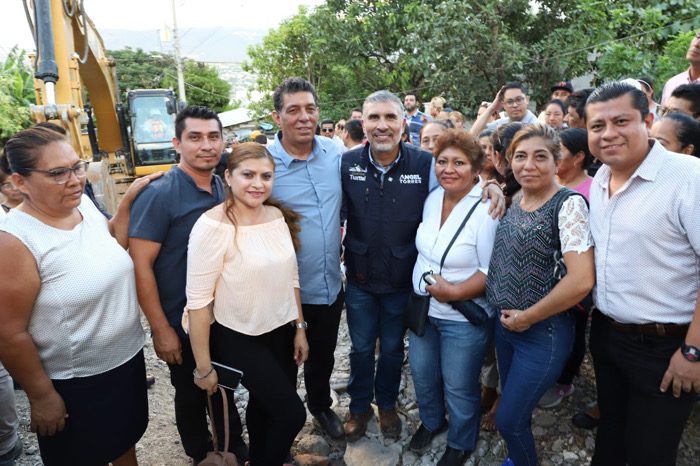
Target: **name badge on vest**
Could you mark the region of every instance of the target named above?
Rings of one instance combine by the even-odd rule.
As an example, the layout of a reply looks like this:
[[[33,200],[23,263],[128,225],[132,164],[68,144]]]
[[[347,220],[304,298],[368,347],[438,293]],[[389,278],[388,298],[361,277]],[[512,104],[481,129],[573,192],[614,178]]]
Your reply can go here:
[[[349,167],[349,179],[352,181],[366,181],[366,176],[367,170],[365,167],[364,169],[357,164],[353,166]]]

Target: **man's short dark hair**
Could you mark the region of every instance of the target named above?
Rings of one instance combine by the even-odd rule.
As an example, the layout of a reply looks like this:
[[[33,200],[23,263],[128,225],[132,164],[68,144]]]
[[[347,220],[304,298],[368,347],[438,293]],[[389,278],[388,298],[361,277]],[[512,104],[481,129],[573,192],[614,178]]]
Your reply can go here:
[[[574,92],[567,97],[566,101],[566,105],[575,109],[580,119],[585,117],[584,113],[586,101],[589,95],[593,92],[593,88],[587,88]]]
[[[415,96],[414,97],[417,102],[420,100],[418,96],[415,92],[407,92],[406,94],[405,92],[405,97],[411,96]]]
[[[259,134],[255,136],[254,141],[255,142],[260,144],[265,145],[268,143],[267,137],[263,134]]]
[[[345,126],[345,130],[349,135],[352,140],[358,142],[356,143],[361,143],[364,138],[364,133],[361,120],[357,119],[352,119],[348,121],[347,120]]]
[[[527,89],[522,83],[518,82],[512,82],[505,84],[499,94],[501,99],[503,100],[505,95],[505,92],[509,89],[517,89],[521,90],[527,97]]]
[[[671,97],[683,99],[690,102],[690,108],[693,118],[697,118],[700,117],[700,84],[685,84],[679,86],[672,92]]]
[[[592,104],[610,101],[629,94],[631,98],[632,106],[640,112],[642,122],[649,113],[649,109],[648,100],[645,94],[639,89],[629,84],[618,82],[613,82],[601,86],[595,89],[588,98],[586,102],[586,108]],[[584,118],[586,118],[584,108]]]
[[[326,124],[330,124],[334,126],[335,126],[335,122],[331,119],[323,119],[325,120],[321,121],[321,126],[325,125]]]
[[[215,111],[205,106],[194,105],[190,105],[178,112],[175,122],[175,131],[176,137],[179,141],[185,128],[185,119],[190,118],[205,120],[210,120],[212,119],[217,121],[220,134],[222,131],[222,123]]]
[[[274,108],[277,112],[281,111],[284,104],[284,95],[294,94],[300,92],[308,92],[312,94],[315,104],[318,105],[318,95],[313,85],[302,78],[298,77],[292,77],[287,79],[277,86],[273,94],[273,102]]]
[[[351,109],[350,115],[352,115],[353,112],[358,112],[362,113],[363,111],[361,107],[356,107]]]

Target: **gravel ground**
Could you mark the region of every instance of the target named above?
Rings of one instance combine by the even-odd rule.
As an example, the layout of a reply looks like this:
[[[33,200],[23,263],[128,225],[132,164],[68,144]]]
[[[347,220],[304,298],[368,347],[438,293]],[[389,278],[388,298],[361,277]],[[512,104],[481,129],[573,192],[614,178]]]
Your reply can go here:
[[[554,409],[545,410],[535,409],[533,428],[542,465],[589,465],[594,443],[593,432],[581,430],[570,424],[571,417],[594,401],[594,387],[590,358],[586,357],[581,374],[575,381],[575,392]],[[169,382],[167,365],[156,357],[149,339],[145,349],[148,372],[157,377],[156,385],[149,390],[150,422],[145,435],[137,445],[137,455],[141,466],[184,466],[190,463],[182,448],[176,428],[173,407],[173,390]],[[404,431],[397,441],[384,440],[378,432],[375,417],[370,423],[367,436],[369,440],[399,452],[399,462],[393,464],[414,465],[435,464],[444,450],[444,435],[436,437],[432,450],[420,457],[407,452],[410,436],[419,426],[417,406],[407,364],[405,363],[398,406],[405,425]],[[333,440],[323,434],[309,415],[292,453],[322,453],[335,465],[344,465],[343,456],[346,450],[346,442]],[[334,408],[342,417],[346,414],[349,401],[345,388],[349,375],[348,353],[350,345],[346,324],[343,318],[336,354],[335,370],[331,381],[335,403]],[[23,391],[16,391],[20,431],[26,451],[15,464],[37,466],[42,465],[35,435],[27,432],[29,421],[29,406]],[[700,464],[700,408],[698,404],[685,431],[680,447],[678,466],[694,466]],[[478,448],[478,457],[474,457],[466,464],[488,466],[500,466],[504,456],[504,443],[498,434],[481,432]],[[247,401],[247,393],[242,387],[237,392],[237,404],[241,414]],[[304,396],[303,378],[299,378],[299,395]]]

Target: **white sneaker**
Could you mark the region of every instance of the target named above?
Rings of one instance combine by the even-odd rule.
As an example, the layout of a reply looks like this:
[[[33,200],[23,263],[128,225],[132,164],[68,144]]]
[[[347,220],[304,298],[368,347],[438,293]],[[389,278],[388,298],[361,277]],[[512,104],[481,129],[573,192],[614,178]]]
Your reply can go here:
[[[542,408],[551,408],[556,406],[561,403],[562,399],[567,396],[571,395],[574,391],[574,384],[566,385],[562,385],[555,382],[545,393],[541,399],[538,404]]]

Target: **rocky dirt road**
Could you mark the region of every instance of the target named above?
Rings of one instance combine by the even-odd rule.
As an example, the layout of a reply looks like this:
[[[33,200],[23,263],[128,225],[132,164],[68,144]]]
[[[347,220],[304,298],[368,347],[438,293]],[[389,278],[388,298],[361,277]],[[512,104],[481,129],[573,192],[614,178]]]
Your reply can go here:
[[[436,437],[431,450],[419,457],[408,451],[410,436],[419,425],[418,411],[407,362],[404,367],[399,400],[399,411],[404,421],[404,429],[398,441],[384,440],[379,432],[376,417],[372,419],[365,438],[351,445],[325,437],[309,415],[293,449],[293,454],[308,453],[326,458],[331,464],[352,466],[405,465],[434,465],[444,451],[446,434]],[[594,401],[594,388],[590,360],[587,356],[580,376],[575,381],[576,390],[556,408],[547,410],[535,409],[533,428],[542,465],[589,465],[594,443],[594,433],[576,428],[570,421],[572,416]],[[175,424],[173,406],[173,391],[169,383],[167,366],[156,357],[149,339],[145,351],[148,371],[157,377],[157,382],[149,392],[150,422],[145,435],[137,445],[138,462],[144,466],[184,466],[190,464],[182,448]],[[336,363],[332,381],[334,408],[342,417],[346,415],[349,398],[345,391],[349,373],[348,355],[350,345],[346,324],[343,318],[336,355]],[[25,431],[30,421],[28,403],[24,392],[18,391],[17,396],[21,435],[25,446],[25,452],[16,464],[22,466],[41,466],[35,435]],[[505,444],[497,433],[481,433],[475,454],[467,465],[500,466],[503,459]],[[678,466],[697,466],[700,462],[700,409],[696,409],[693,418],[687,426],[679,452]],[[237,404],[242,414],[247,400],[247,393],[240,387],[237,393]],[[299,378],[299,395],[304,396],[303,378]],[[306,464],[303,457],[298,457],[297,464]]]

